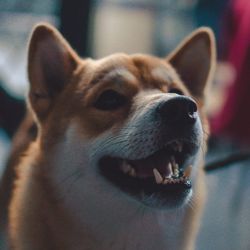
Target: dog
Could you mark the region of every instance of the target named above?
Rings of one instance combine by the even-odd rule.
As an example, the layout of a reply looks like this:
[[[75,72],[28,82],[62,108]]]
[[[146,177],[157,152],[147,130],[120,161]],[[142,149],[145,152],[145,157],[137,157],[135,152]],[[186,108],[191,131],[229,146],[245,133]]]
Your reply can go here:
[[[199,28],[190,35],[171,53],[165,59],[141,54],[115,54],[98,60],[90,59],[81,59],[57,30],[49,24],[41,23],[34,28],[29,44],[28,61],[28,76],[30,84],[28,99],[28,106],[38,130],[35,139],[30,140],[25,151],[17,156],[16,177],[9,208],[8,224],[9,242],[11,249],[20,250],[68,249],[73,250],[133,250],[137,249],[150,250],[173,250],[194,249],[206,195],[203,161],[209,129],[205,111],[205,94],[208,84],[212,78],[215,66],[215,45],[213,33],[208,27]]]

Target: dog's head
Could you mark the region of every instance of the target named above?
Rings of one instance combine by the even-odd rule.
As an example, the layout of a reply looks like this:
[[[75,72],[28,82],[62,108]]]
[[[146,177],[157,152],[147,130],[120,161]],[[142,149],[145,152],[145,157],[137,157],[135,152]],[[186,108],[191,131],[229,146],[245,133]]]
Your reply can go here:
[[[89,192],[97,199],[108,197],[151,207],[175,207],[185,204],[191,197],[193,184],[198,171],[198,165],[204,149],[207,129],[203,109],[205,88],[211,76],[215,60],[214,39],[211,31],[206,28],[199,29],[192,34],[172,53],[166,58],[160,58],[138,54],[134,55],[116,54],[99,60],[85,59],[80,59],[58,32],[50,26],[43,24],[36,27],[32,35],[29,50],[28,70],[30,83],[29,101],[36,118],[39,128],[39,138],[42,152],[56,167],[57,182],[66,185],[67,181],[74,175],[78,177],[72,185],[78,185],[77,193],[78,197]]]

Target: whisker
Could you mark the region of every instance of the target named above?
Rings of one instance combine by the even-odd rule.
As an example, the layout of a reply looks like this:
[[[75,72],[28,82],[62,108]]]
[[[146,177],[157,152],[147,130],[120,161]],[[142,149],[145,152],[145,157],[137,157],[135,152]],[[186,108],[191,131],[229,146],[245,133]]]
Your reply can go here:
[[[61,201],[59,200],[64,200],[65,197],[69,194],[72,189],[72,188],[77,181],[80,180],[83,175],[83,172],[81,171],[73,171],[75,172],[65,178],[66,180],[67,178],[67,181],[71,180],[71,182],[67,185],[67,189],[63,192],[62,196],[57,200]]]
[[[62,184],[66,182],[73,177],[79,173],[82,172],[82,168],[81,170],[80,168],[76,170],[62,179],[59,183],[60,184]]]

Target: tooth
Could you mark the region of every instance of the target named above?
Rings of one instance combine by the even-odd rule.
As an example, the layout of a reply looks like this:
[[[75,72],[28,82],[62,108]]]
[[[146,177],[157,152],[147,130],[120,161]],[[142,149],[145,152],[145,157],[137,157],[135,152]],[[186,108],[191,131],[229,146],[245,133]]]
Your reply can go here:
[[[170,171],[169,175],[165,177],[170,178],[172,176],[173,172],[173,168],[171,162],[168,163],[168,168]]]
[[[172,174],[177,177],[179,176],[179,166],[176,162],[174,156],[171,157],[171,162],[170,163],[172,166]]]
[[[172,178],[168,178],[168,177],[164,179],[163,184],[168,184],[171,179]]]
[[[121,168],[124,173],[128,173],[130,171],[131,167],[128,163],[124,161],[122,164]]]
[[[171,176],[174,175],[175,171],[175,163],[173,162],[168,163],[171,165],[169,165],[171,168]]]
[[[179,170],[178,165],[177,163],[174,167],[174,176],[177,177],[179,176]]]
[[[177,142],[177,150],[178,152],[182,152],[183,146],[184,145],[180,142]]]
[[[131,167],[128,173],[130,176],[135,177],[136,177],[136,173],[135,169]]]
[[[161,175],[157,169],[155,168],[154,167],[153,172],[155,179],[156,183],[159,184],[163,182],[163,179]]]
[[[169,182],[167,183],[171,183],[169,184],[173,183],[173,179],[169,179]]]

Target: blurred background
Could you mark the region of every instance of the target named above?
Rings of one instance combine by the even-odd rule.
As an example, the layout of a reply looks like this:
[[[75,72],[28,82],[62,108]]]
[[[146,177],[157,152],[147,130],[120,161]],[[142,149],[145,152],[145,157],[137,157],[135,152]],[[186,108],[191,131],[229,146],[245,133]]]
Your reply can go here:
[[[207,160],[207,167],[208,199],[200,233],[197,244],[197,249],[204,250],[242,249],[250,250],[250,241],[249,237],[250,227],[250,161],[250,92],[250,0],[117,0],[53,0],[0,0],[0,177],[3,172],[13,136],[25,112],[25,104],[24,100],[28,86],[26,71],[26,59],[28,38],[33,26],[40,21],[46,21],[56,26],[81,56],[99,58],[115,52],[138,53],[147,53],[164,57],[187,35],[196,28],[200,26],[210,26],[216,34],[218,53],[218,62],[215,78],[208,94],[208,113],[211,124],[211,135]],[[0,249],[4,248],[0,235]]]

